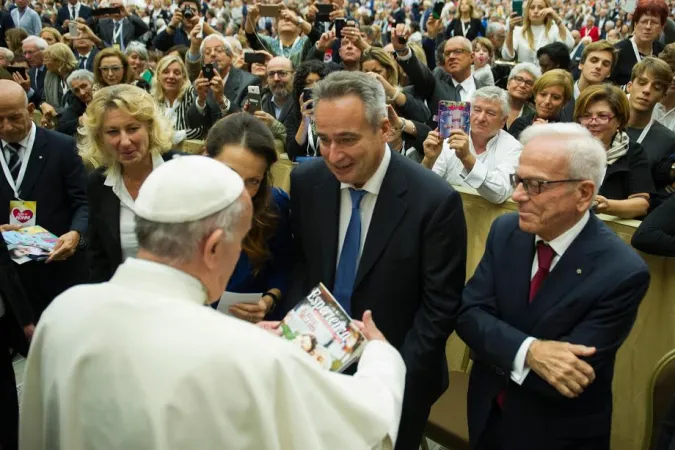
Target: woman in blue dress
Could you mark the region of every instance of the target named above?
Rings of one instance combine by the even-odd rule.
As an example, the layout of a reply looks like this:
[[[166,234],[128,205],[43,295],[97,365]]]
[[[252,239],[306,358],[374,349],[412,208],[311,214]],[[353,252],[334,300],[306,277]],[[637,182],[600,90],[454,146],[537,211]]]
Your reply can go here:
[[[264,319],[275,319],[274,308],[286,292],[292,260],[292,241],[289,216],[289,197],[283,190],[273,187],[270,168],[277,159],[273,135],[262,121],[247,113],[230,115],[216,123],[209,132],[206,141],[206,151],[209,156],[229,166],[242,177],[253,204],[253,215],[251,229],[243,241],[241,255],[225,291],[239,293],[261,293],[261,298],[255,303],[238,303],[229,307],[229,312],[238,318],[256,323]]]

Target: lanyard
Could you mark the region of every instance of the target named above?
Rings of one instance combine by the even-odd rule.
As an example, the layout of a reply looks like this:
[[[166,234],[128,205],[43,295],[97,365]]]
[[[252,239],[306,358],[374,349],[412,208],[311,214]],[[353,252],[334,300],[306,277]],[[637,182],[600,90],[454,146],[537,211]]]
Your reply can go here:
[[[651,127],[654,122],[654,119],[651,119],[647,126],[644,128],[642,132],[638,138],[636,142],[641,144],[644,139],[650,130]]]
[[[20,169],[16,183],[12,176],[6,161],[4,153],[4,147],[3,145],[2,154],[2,158],[0,158],[0,163],[2,167],[5,177],[9,185],[12,189],[17,200],[21,200],[19,195],[20,187],[26,172],[27,168],[27,164],[31,154],[32,148],[25,148],[24,154],[22,160]]]
[[[461,18],[460,20],[462,29],[462,34],[465,38],[467,34],[467,33],[471,26],[471,22],[468,23],[466,27],[465,26],[464,22],[461,22]]]
[[[113,44],[117,43],[118,39],[120,36],[122,32],[123,27],[123,23],[121,20],[119,23],[119,28],[118,26],[116,33],[114,30],[113,33]],[[115,24],[113,21],[113,31],[115,27]],[[120,45],[121,47],[121,43],[120,41]]]
[[[280,39],[279,40],[280,52],[282,57],[289,58],[289,60],[293,52],[293,49],[300,39],[299,35],[294,41],[289,48],[289,52],[288,55],[285,54],[284,47]]]
[[[642,58],[638,50],[634,37],[631,37],[630,40],[632,47],[634,51],[635,56],[638,63],[641,62]]]
[[[314,138],[312,130],[311,124],[312,123],[308,124],[308,142],[312,150],[313,154],[312,156],[317,156],[317,150],[314,142]]]

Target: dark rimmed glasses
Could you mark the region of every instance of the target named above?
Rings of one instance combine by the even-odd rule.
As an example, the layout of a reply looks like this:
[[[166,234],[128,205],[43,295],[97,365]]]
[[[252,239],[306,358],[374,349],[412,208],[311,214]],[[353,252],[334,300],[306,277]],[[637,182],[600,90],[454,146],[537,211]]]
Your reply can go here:
[[[579,179],[548,180],[538,180],[522,178],[516,174],[511,174],[509,179],[514,190],[522,183],[524,189],[528,195],[532,196],[539,195],[546,186],[555,184],[571,182],[579,182],[585,180]]]

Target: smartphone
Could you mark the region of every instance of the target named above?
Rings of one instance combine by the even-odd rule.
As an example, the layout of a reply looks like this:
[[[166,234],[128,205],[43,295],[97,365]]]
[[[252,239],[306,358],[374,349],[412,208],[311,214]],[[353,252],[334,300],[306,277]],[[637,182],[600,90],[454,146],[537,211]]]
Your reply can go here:
[[[442,12],[445,5],[444,2],[438,1],[433,5],[432,16],[435,20],[439,20],[441,17]]]
[[[406,38],[402,36],[398,36],[397,39],[399,43],[399,44],[404,45],[407,43],[407,39]]]
[[[304,88],[302,98],[304,103],[312,99],[313,96],[311,88]],[[310,104],[308,107],[310,109],[314,106]]]
[[[261,100],[260,89],[258,85],[248,86],[248,93],[247,98],[248,104],[248,108],[247,112],[252,114],[257,111],[261,111]]]
[[[316,21],[319,22],[330,22],[330,13],[333,12],[334,8],[333,4],[317,4],[318,14],[317,12]]]
[[[346,23],[345,19],[343,18],[337,18],[335,21],[335,35],[337,39],[341,39],[342,37],[342,30]]]
[[[10,74],[17,73],[21,74],[21,75],[24,79],[27,78],[27,69],[24,67],[15,67],[10,66],[6,67],[6,69]]]
[[[207,63],[209,64],[204,64],[202,68],[202,73],[205,78],[209,80],[210,80],[215,76],[215,72],[214,65],[211,63]]]
[[[260,15],[262,17],[270,17],[275,18],[279,17],[280,13],[280,5],[259,5]]]
[[[115,14],[119,14],[121,11],[120,7],[110,7],[106,8],[98,8],[93,10],[92,12],[92,16],[103,16]]]
[[[522,17],[523,13],[523,1],[521,0],[513,0],[512,3],[512,12],[516,14],[517,14],[518,17]]]
[[[75,38],[79,33],[78,29],[77,24],[76,22],[69,22],[69,23],[68,27],[71,38]]]
[[[244,55],[245,63],[250,64],[256,63],[260,64],[265,65],[265,55],[258,53],[250,52],[246,52]]]

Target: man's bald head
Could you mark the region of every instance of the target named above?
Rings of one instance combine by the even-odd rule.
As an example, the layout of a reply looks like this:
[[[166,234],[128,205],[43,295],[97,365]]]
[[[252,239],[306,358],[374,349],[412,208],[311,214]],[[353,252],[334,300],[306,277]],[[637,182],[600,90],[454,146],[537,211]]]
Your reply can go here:
[[[293,71],[293,66],[292,61],[288,58],[281,56],[276,56],[271,59],[268,64],[268,70],[278,70],[280,69],[289,71]]]
[[[15,82],[10,80],[0,80],[0,107],[0,138],[8,142],[18,142],[22,140],[27,136],[31,129],[32,123],[33,105],[29,103],[25,92],[21,86]]]
[[[0,99],[0,110],[10,106],[19,106],[28,107],[28,98],[23,88],[17,83],[11,80],[0,80],[0,92],[4,92]]]
[[[293,71],[293,65],[291,60],[285,57],[273,57],[269,62],[267,66],[267,79],[269,87],[277,101],[286,99],[292,91],[294,78]]]

